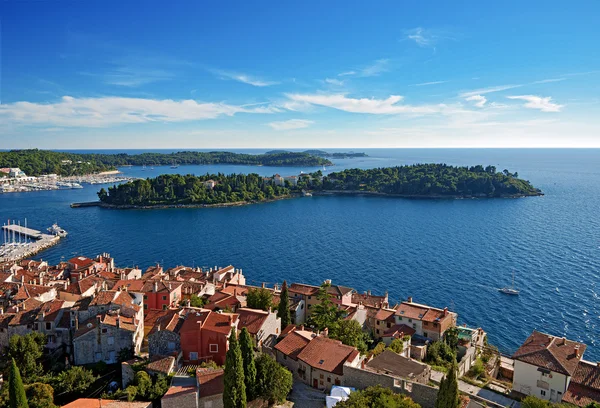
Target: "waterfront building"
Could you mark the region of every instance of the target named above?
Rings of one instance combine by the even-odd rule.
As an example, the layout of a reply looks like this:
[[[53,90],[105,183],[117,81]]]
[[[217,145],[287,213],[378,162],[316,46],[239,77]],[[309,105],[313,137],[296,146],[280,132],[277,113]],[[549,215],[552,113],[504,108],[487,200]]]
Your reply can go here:
[[[456,326],[457,314],[448,310],[448,308],[440,309],[425,305],[412,302],[412,297],[409,297],[407,301],[401,303],[396,309],[394,315],[394,320],[395,324],[400,325],[404,324],[414,329],[416,335],[435,341],[443,338],[444,334],[448,328]]]

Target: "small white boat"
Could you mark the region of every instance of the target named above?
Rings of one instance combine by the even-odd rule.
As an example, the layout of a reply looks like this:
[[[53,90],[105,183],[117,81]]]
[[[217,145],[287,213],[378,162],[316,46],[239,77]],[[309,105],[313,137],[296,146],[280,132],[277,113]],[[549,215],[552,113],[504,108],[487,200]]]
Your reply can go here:
[[[514,270],[513,273],[512,280],[512,284],[510,287],[506,287],[499,289],[500,292],[509,295],[519,295],[519,290],[515,289],[514,286]]]
[[[62,237],[66,237],[68,234],[65,230],[60,227],[59,227],[56,223],[47,229],[50,234]]]
[[[170,168],[175,169],[179,167],[176,162],[173,162],[171,166],[170,167]]]

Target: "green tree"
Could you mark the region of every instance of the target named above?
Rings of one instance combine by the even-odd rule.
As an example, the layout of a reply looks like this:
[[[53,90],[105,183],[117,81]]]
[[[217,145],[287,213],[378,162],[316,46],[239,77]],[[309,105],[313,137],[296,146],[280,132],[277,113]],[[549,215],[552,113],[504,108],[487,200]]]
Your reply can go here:
[[[256,378],[257,370],[255,364],[254,352],[252,339],[248,330],[244,327],[241,331],[239,339],[244,371],[244,380],[247,396],[247,400],[251,401],[255,399]]]
[[[329,332],[329,337],[335,339],[339,340],[344,344],[357,348],[361,353],[365,353],[367,350],[367,343],[366,345],[367,334],[362,329],[361,325],[355,320],[339,320]]]
[[[51,385],[37,382],[32,384],[25,386],[25,392],[27,397],[28,403],[29,408],[58,408],[53,402],[54,398],[54,391]]]
[[[435,341],[428,346],[425,361],[430,364],[439,366],[449,367],[456,356],[450,347],[445,342],[441,341]]]
[[[250,289],[247,293],[247,306],[248,308],[265,310],[266,311],[272,306],[273,296],[272,292],[265,288],[257,288],[255,289]]]
[[[144,371],[139,371],[135,374],[133,383],[137,388],[137,394],[140,398],[145,399],[149,398],[152,391],[152,380],[148,373]]]
[[[398,354],[402,354],[404,347],[404,343],[403,339],[397,339],[393,340],[388,347],[388,349]]]
[[[160,398],[166,393],[169,388],[169,383],[166,376],[162,375],[158,375],[155,380],[150,393],[148,395],[148,400],[155,400]]]
[[[385,351],[386,347],[385,343],[381,342],[379,342],[370,352],[371,356],[375,357]]]
[[[237,339],[235,328],[232,328],[229,340],[230,342],[229,349],[226,354],[226,360],[224,376],[224,384],[223,403],[225,408],[245,408],[247,403],[246,396],[246,392],[244,380],[244,370],[242,356],[240,346]]]
[[[477,359],[467,374],[470,378],[471,377],[475,379],[478,379],[485,374],[485,367],[482,360],[478,357]]]
[[[313,306],[311,314],[308,320],[308,325],[313,327],[318,330],[322,330],[326,328],[333,330],[340,320],[342,316],[342,313],[332,300],[328,291],[330,287],[330,283],[325,282],[321,286],[317,295],[319,302]]]
[[[43,368],[40,362],[43,353],[43,349],[46,344],[46,336],[37,332],[31,332],[24,336],[14,335],[10,338],[9,343],[8,357],[14,359],[18,366],[22,376],[24,383],[33,383],[43,372]]]
[[[83,394],[96,380],[98,378],[89,370],[79,366],[73,366],[67,370],[59,373],[52,381],[55,391],[60,394],[67,393]]]
[[[352,392],[347,400],[337,403],[335,407],[344,408],[420,408],[420,406],[408,397],[400,394],[395,394],[392,390],[377,385],[358,391]]]
[[[262,354],[256,358],[256,367],[257,371],[256,382],[256,389],[257,397],[261,397],[269,402],[270,404],[283,403],[290,392],[293,384],[293,380],[291,372],[279,364],[271,357],[265,354]]]
[[[100,201],[106,201],[108,195],[107,191],[103,188],[101,188],[101,189],[97,194],[99,198]]]
[[[458,330],[456,327],[454,327],[448,328],[444,334],[444,340],[445,342],[450,348],[454,353],[456,353],[458,349]]]
[[[29,408],[23,382],[21,378],[20,372],[18,368],[14,358],[11,358],[11,363],[9,375],[9,408]]]
[[[280,301],[277,312],[277,316],[281,319],[281,329],[282,331],[291,323],[289,295],[288,290],[287,283],[284,279],[280,296]]]
[[[457,372],[458,370],[456,360],[453,361],[445,377],[441,381],[437,397],[435,403],[435,408],[457,408],[459,405],[459,398],[458,387]]]
[[[548,401],[539,398],[534,396],[526,396],[521,402],[521,407],[524,408],[548,408],[552,407],[552,404]]]
[[[190,306],[193,307],[198,308],[202,308],[205,304],[206,303],[204,299],[203,298],[196,295],[192,295],[190,298]]]

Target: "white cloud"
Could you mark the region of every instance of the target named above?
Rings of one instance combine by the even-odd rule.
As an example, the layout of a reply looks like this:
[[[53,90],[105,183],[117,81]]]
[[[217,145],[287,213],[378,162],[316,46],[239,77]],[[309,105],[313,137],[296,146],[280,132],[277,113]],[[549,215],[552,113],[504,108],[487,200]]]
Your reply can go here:
[[[380,59],[375,61],[370,65],[363,68],[359,73],[360,76],[367,77],[376,76],[384,72],[389,71],[389,59]]]
[[[449,81],[431,81],[433,82],[428,82],[420,83],[409,85],[410,86],[427,86],[441,84],[448,82]]]
[[[432,105],[416,106],[399,104],[404,97],[393,94],[386,99],[350,98],[342,94],[333,94],[329,95],[323,94],[287,94],[288,98],[295,102],[305,103],[327,107],[354,113],[383,114],[431,114],[443,111],[446,107],[443,105]]]
[[[348,76],[355,75],[356,73],[356,71],[345,71],[347,72],[343,72],[339,74],[337,75],[339,76]]]
[[[239,73],[221,70],[212,70],[215,74],[221,77],[221,79],[232,80],[258,87],[265,87],[279,84],[279,82],[263,80],[243,73]]]
[[[342,86],[344,85],[344,81],[336,79],[328,78],[326,78],[325,81],[326,83],[337,86]]]
[[[566,80],[568,78],[554,78],[552,79],[546,79],[532,82],[531,84],[542,84],[547,83],[558,82]]]
[[[487,101],[486,97],[481,95],[473,95],[466,98],[466,101],[470,101],[475,102],[474,104],[476,107],[483,108]]]
[[[162,122],[176,122],[212,119],[222,116],[232,116],[237,113],[274,113],[280,110],[269,106],[259,106],[251,108],[221,103],[208,103],[191,100],[179,100],[181,101],[117,97],[81,98],[74,98],[70,96],[64,96],[59,102],[44,104],[40,103],[22,102],[0,105],[0,121],[21,124],[62,126],[67,127],[103,127],[120,124],[133,123]]]
[[[418,27],[413,29],[406,31],[406,39],[412,40],[418,45],[422,47],[427,47],[435,45],[435,37],[422,28]]]
[[[461,97],[466,98],[471,96],[487,94],[488,93],[498,92],[516,88],[524,86],[518,83],[517,85],[504,85],[478,89],[470,91],[463,92],[458,95]]]
[[[306,128],[313,124],[314,122],[309,120],[295,119],[291,119],[286,121],[279,121],[268,123],[268,125],[275,130],[280,131],[299,129]]]
[[[526,101],[524,107],[532,109],[536,109],[540,110],[544,112],[559,112],[564,105],[561,105],[551,102],[552,98],[550,97],[543,97],[532,95],[520,95],[518,96],[507,96],[508,99],[518,100],[522,100]]]

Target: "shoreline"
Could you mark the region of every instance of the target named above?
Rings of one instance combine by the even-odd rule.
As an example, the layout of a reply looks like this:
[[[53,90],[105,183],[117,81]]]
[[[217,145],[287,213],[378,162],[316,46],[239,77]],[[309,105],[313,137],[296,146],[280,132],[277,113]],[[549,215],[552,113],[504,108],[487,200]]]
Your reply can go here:
[[[298,193],[294,193],[289,195],[260,201],[242,201],[227,203],[205,204],[169,204],[147,205],[119,205],[103,203],[99,201],[76,203],[70,205],[71,208],[100,207],[107,209],[141,209],[145,210],[158,209],[183,208],[217,208],[236,207],[266,203],[289,199],[303,198],[302,194]],[[430,199],[436,200],[445,199],[459,200],[460,199],[508,199],[544,196],[544,193],[530,194],[519,194],[498,196],[492,197],[486,196],[440,195],[410,195],[390,194],[377,192],[361,191],[343,191],[325,190],[317,192],[310,192],[314,196],[361,196],[382,197],[425,200]]]

